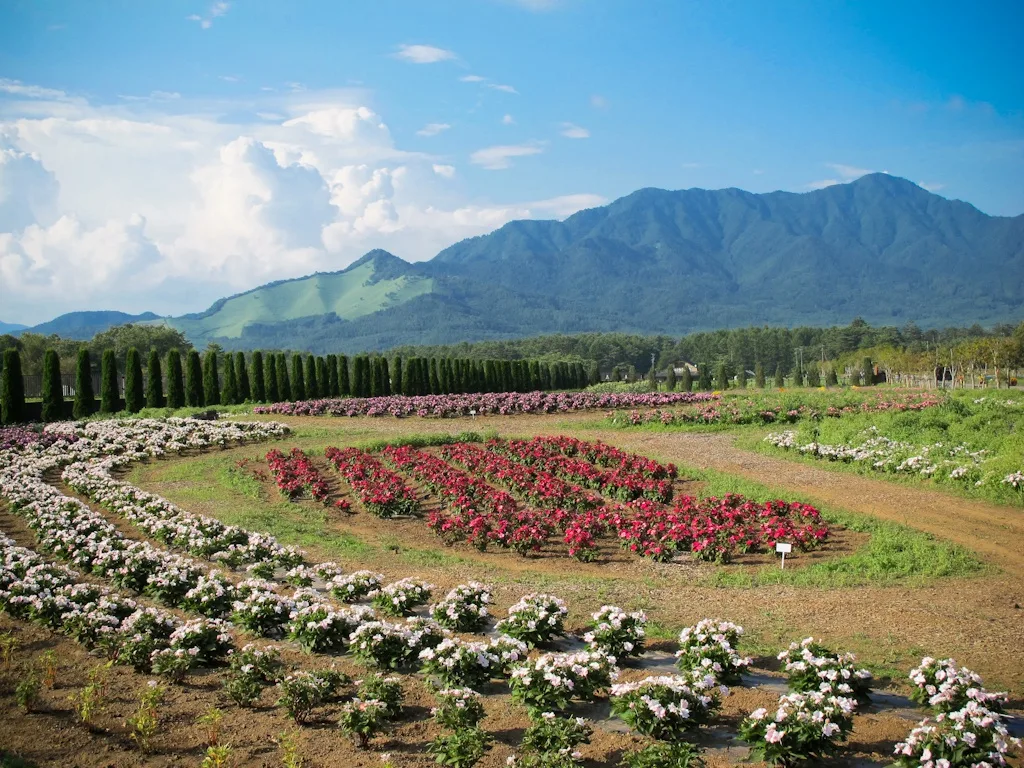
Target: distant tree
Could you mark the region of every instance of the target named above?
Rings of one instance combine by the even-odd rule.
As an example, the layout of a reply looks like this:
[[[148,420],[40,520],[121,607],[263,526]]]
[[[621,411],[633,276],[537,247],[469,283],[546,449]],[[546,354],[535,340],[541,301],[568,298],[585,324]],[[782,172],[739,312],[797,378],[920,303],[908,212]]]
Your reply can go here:
[[[119,366],[125,364],[129,348],[148,349],[156,347],[162,357],[172,348],[187,349],[192,346],[181,332],[168,326],[154,325],[126,324],[112,327],[106,331],[96,334],[89,343],[90,348],[98,353],[103,353],[108,349],[113,349]]]
[[[676,377],[674,365],[670,364],[666,371],[666,377],[665,382],[666,390],[670,392],[675,391],[677,383],[677,377]]]
[[[253,401],[262,403],[270,402],[270,392],[276,392],[276,374],[271,372],[268,380],[268,365],[272,365],[273,354],[265,360],[262,350],[255,350],[252,356],[252,375],[251,380]]]
[[[403,362],[401,356],[396,356],[391,367],[392,379],[392,389],[395,394],[405,394],[403,378]]]
[[[379,365],[381,380],[381,390],[383,395],[386,396],[392,394],[390,379],[390,372],[387,358],[381,356]]]
[[[738,388],[742,389],[746,389],[748,381],[745,365],[741,364],[739,371],[737,375],[737,384]]]
[[[109,348],[103,352],[101,363],[101,403],[100,410],[104,413],[117,413],[120,409],[120,400],[116,354],[113,348]]]
[[[50,349],[45,352],[42,379],[42,421],[47,422],[59,421],[63,419],[63,391],[60,367],[60,359],[56,350]]]
[[[198,351],[190,349],[186,357],[185,386],[185,404],[190,407],[199,407],[204,405],[203,376],[202,365]]]
[[[338,360],[336,354],[328,354],[325,361],[326,365],[326,371],[328,386],[327,396],[333,398],[338,398],[339,392]]]
[[[146,388],[146,406],[150,408],[159,408],[164,406],[163,381],[159,352],[155,347],[150,350],[147,363]]]
[[[438,375],[437,362],[436,358],[431,358],[429,365],[429,390],[431,394],[441,394],[441,388]]]
[[[0,374],[0,421],[7,425],[21,423],[24,419],[25,405],[24,384],[20,353],[17,348],[8,348],[4,351],[3,360],[3,370]]]
[[[362,355],[353,356],[351,376],[351,390],[354,397],[364,398],[368,396],[368,365],[366,356]]]
[[[807,369],[807,386],[815,388],[821,386],[819,365],[813,364]]]
[[[343,355],[338,355],[338,370],[339,392],[339,397],[348,397],[352,395],[349,367],[349,362],[347,356]]]
[[[95,397],[93,388],[91,358],[89,350],[82,346],[78,351],[76,371],[75,396],[73,408],[73,414],[76,419],[83,419],[92,414],[95,408]]]
[[[698,376],[698,389],[702,391],[711,391],[713,387],[710,362],[706,362],[699,365]]]
[[[306,399],[306,393],[304,371],[302,356],[298,353],[293,353],[291,360],[291,373],[290,385],[292,400],[297,401],[301,401]]]
[[[325,398],[330,397],[330,385],[327,362],[324,357],[316,357],[316,368],[318,397]],[[336,374],[336,365],[334,369]]]
[[[224,355],[224,363],[223,384],[221,394],[221,403],[227,405],[238,403],[237,380],[234,363],[234,356],[229,352]]]
[[[218,364],[218,355],[216,349],[209,349],[204,353],[203,366],[203,389],[204,405],[208,406],[219,405],[221,402],[221,397]]]
[[[757,362],[755,366],[755,386],[760,389],[764,388],[766,383],[764,366],[762,362]]]
[[[182,408],[185,404],[185,392],[183,378],[183,372],[180,353],[178,349],[172,349],[167,354],[167,406],[171,408]]]
[[[784,388],[784,374],[781,365],[776,365],[774,377],[774,386],[777,388]]]
[[[285,353],[278,353],[276,356],[276,375],[277,379],[278,395],[281,401],[289,402],[295,400],[288,371],[288,362]]]
[[[305,359],[304,379],[306,399],[318,399],[320,396],[320,388],[317,376],[317,370],[316,359],[314,355],[310,354]]]
[[[236,393],[236,402],[242,403],[253,400],[250,379],[244,352],[239,351],[235,353],[235,371],[237,392]]]
[[[725,361],[720,361],[717,367],[715,378],[715,388],[720,391],[724,391],[728,389],[729,383],[729,378],[727,365]]]
[[[861,368],[861,373],[864,386],[869,386],[874,384],[874,371],[872,362],[870,357],[866,356],[862,359]]]
[[[826,386],[838,386],[838,377],[836,372],[834,366],[830,366],[826,373]]]
[[[691,392],[693,387],[693,378],[688,364],[684,363],[682,372],[677,389],[686,392]]]
[[[141,356],[135,347],[128,350],[125,367],[125,387],[124,391],[125,409],[131,413],[138,413],[145,405],[141,363]]]

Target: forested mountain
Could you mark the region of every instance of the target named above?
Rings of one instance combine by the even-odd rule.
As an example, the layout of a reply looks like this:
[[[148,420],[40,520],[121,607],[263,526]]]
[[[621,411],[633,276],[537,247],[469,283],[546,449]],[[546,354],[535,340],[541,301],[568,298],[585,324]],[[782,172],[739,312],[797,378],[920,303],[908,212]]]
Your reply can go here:
[[[515,221],[487,235],[458,242],[427,262],[410,264],[384,251],[373,251],[345,270],[274,283],[219,301],[203,313],[159,320],[185,333],[195,343],[216,341],[228,348],[299,348],[319,352],[385,349],[405,344],[435,344],[559,333],[607,331],[680,335],[702,330],[764,324],[790,326],[847,323],[856,317],[881,325],[901,325],[911,320],[924,327],[1013,322],[1024,316],[1024,217],[990,217],[964,202],[947,200],[898,177],[873,173],[854,182],[806,193],[643,189],[603,207],[582,211],[563,221]]]

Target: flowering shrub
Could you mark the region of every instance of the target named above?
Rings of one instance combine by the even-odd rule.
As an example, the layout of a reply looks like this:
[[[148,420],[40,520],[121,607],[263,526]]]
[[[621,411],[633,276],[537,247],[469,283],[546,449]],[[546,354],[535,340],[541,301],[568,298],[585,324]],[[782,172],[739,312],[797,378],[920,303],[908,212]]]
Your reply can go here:
[[[950,712],[962,709],[972,701],[994,712],[1001,712],[1008,698],[1006,692],[990,692],[983,689],[981,677],[969,669],[957,666],[954,659],[937,660],[931,657],[924,657],[919,666],[911,671],[909,676],[914,688],[910,696],[918,705],[931,708],[939,712]]]
[[[328,652],[341,650],[346,644],[351,633],[363,622],[374,618],[373,609],[363,606],[337,610],[324,603],[311,603],[291,612],[287,630],[288,638],[296,642],[307,652]]]
[[[872,674],[865,669],[856,669],[855,664],[856,658],[852,653],[836,654],[809,637],[798,643],[794,643],[777,657],[784,662],[791,690],[799,692],[819,691],[853,699],[859,703],[866,703],[869,699]]]
[[[639,656],[643,654],[647,619],[646,613],[640,611],[628,613],[617,607],[606,605],[593,614],[591,628],[584,636],[583,640],[590,645],[592,650],[602,650],[617,659],[623,659],[632,656]]]
[[[412,632],[407,626],[380,621],[370,621],[363,623],[352,632],[349,639],[350,651],[358,659],[364,663],[384,668],[396,669],[405,663],[418,649]]]
[[[499,661],[486,643],[480,642],[469,642],[454,638],[446,638],[433,648],[426,648],[419,652],[419,658],[426,672],[438,677],[443,685],[448,687],[457,686],[478,689],[488,682],[496,673]]]
[[[492,745],[493,737],[478,727],[470,727],[456,730],[450,733],[439,734],[427,747],[427,752],[435,757],[436,762],[450,768],[470,768],[480,761]]]
[[[122,622],[118,634],[110,637],[112,647],[109,648],[118,663],[130,665],[141,671],[148,671],[153,652],[167,647],[171,636],[180,624],[175,617],[153,608],[140,608]]]
[[[421,580],[413,578],[404,578],[377,590],[373,597],[373,604],[382,611],[394,616],[408,616],[413,609],[428,602],[432,593],[433,586]]]
[[[709,674],[702,677],[698,671],[684,676],[647,677],[639,681],[616,684],[611,687],[612,714],[622,719],[636,732],[662,740],[679,739],[686,730],[707,722],[720,707],[720,694],[726,696],[728,689],[720,690],[714,676]]]
[[[260,648],[253,644],[248,644],[239,651],[229,653],[230,673],[225,681],[225,692],[240,706],[246,707],[253,705],[259,698],[265,686],[277,683],[282,665],[278,649],[274,646],[267,646]]]
[[[355,698],[342,705],[339,721],[339,725],[345,734],[354,738],[359,747],[363,749],[368,748],[369,740],[385,727],[387,720],[383,705],[377,700]]]
[[[555,638],[564,634],[564,620],[568,612],[566,605],[559,597],[541,593],[532,593],[525,596],[508,609],[508,618],[499,622],[496,627],[497,631],[522,641],[532,647],[545,644]]]
[[[527,658],[529,651],[527,644],[508,635],[502,634],[491,639],[489,643],[489,650],[497,660],[495,677],[506,677],[510,675],[511,668]]]
[[[313,710],[333,698],[339,689],[347,680],[343,675],[333,670],[298,671],[288,675],[277,682],[279,692],[278,705],[283,707],[296,723],[305,723]]]
[[[706,764],[703,759],[701,747],[686,741],[679,741],[669,743],[657,742],[648,744],[638,749],[625,753],[621,764],[626,768],[703,768]]]
[[[189,671],[198,664],[197,658],[198,648],[163,648],[152,652],[150,665],[153,673],[166,678],[172,682],[179,683],[183,681]]]
[[[399,476],[389,470],[377,459],[364,451],[354,448],[339,449],[334,447],[328,447],[325,452],[326,457],[337,469],[358,494],[363,505],[370,513],[385,519],[400,515],[415,515],[420,507],[414,493]]]
[[[976,768],[1008,765],[1006,757],[1021,747],[1021,740],[1011,737],[999,714],[974,701],[970,701],[961,709],[937,714],[934,719],[927,718],[911,731],[906,740],[895,746],[897,768],[915,768],[926,766],[930,768]]]
[[[241,593],[245,595],[233,603],[232,622],[256,634],[263,635],[271,635],[281,630],[295,606],[293,599],[279,595],[265,588],[256,587]]]
[[[545,654],[512,668],[510,683],[513,698],[523,703],[531,713],[553,710],[564,710],[571,699],[590,700],[596,693],[609,687],[618,674],[615,659],[600,651],[583,651],[576,653]]]
[[[357,602],[371,595],[381,587],[383,576],[367,570],[360,570],[346,576],[335,576],[330,583],[331,592],[336,598],[345,602]]]
[[[534,719],[524,733],[522,741],[523,755],[515,765],[525,768],[573,768],[581,763],[582,755],[577,748],[582,744],[588,744],[593,731],[583,718],[561,718],[550,712],[543,712],[539,717]]]
[[[431,607],[431,615],[439,624],[453,631],[466,632],[477,632],[485,626],[489,617],[488,605],[492,603],[492,596],[489,588],[478,582],[473,581],[456,586],[443,599]]]
[[[234,585],[217,571],[212,571],[208,574],[201,574],[193,587],[186,592],[181,602],[181,608],[212,617],[222,617],[230,612],[236,596]]]
[[[455,730],[476,727],[485,716],[480,694],[469,688],[447,688],[436,692],[437,706],[432,709],[431,713],[438,725]]]
[[[169,638],[169,644],[172,649],[195,649],[198,664],[206,664],[223,659],[228,653],[232,647],[232,639],[227,630],[229,626],[225,622],[213,619],[194,619],[184,623],[172,632]]]
[[[845,739],[852,728],[852,713],[856,705],[854,699],[829,695],[816,691],[796,693],[781,697],[776,711],[772,713],[763,708],[755,710],[740,724],[739,737],[750,745],[752,755],[772,765],[788,766],[798,762],[813,760],[818,761],[836,751],[838,741]]]
[[[708,619],[704,619],[694,626],[685,628],[681,633],[679,639],[680,650],[676,652],[677,664],[682,670],[697,670],[703,673],[712,673],[720,683],[726,685],[739,684],[742,671],[752,663],[752,658],[740,656],[737,650],[739,639],[743,633],[743,628],[730,622]]]
[[[358,695],[365,700],[373,699],[381,703],[388,718],[394,718],[401,714],[404,694],[401,683],[401,679],[397,676],[383,676],[376,674],[371,674],[359,684]]]
[[[299,565],[291,569],[287,570],[284,576],[285,581],[298,587],[310,587],[313,583],[314,579],[318,576],[316,569],[312,567],[304,565]]]
[[[276,449],[267,453],[265,459],[274,475],[276,485],[283,495],[293,500],[301,496],[304,491],[308,490],[312,498],[325,504],[329,503],[329,490],[327,481],[315,467],[307,455],[296,447],[287,455]]]

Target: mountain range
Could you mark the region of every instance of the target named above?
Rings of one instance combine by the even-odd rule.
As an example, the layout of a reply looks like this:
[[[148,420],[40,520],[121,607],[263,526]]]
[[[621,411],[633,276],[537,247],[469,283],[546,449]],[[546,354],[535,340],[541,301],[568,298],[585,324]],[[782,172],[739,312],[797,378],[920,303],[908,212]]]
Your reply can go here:
[[[383,349],[403,344],[435,344],[560,332],[605,331],[681,334],[698,330],[756,324],[795,326],[845,323],[858,316],[872,323],[900,325],[911,320],[924,327],[1019,321],[1024,314],[1024,216],[992,217],[963,202],[940,197],[902,178],[872,173],[853,182],[804,193],[642,189],[602,207],[581,211],[563,221],[516,220],[489,234],[455,243],[427,262],[408,263],[383,250],[372,251],[343,270],[272,283],[217,301],[204,312],[171,318],[117,313],[71,313],[29,330],[85,339],[107,325],[125,322],[163,323],[179,329],[198,346],[214,340],[227,348],[291,348],[320,352]]]

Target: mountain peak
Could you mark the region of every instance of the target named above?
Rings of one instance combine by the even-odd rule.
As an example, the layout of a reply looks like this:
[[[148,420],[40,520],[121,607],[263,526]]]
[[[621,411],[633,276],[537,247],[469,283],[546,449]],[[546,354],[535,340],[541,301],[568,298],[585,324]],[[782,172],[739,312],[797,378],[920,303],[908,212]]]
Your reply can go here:
[[[380,248],[369,251],[350,265],[347,269],[353,269],[368,263],[372,263],[375,267],[400,265],[408,267],[408,263],[395,255],[383,249],[378,249]]]

